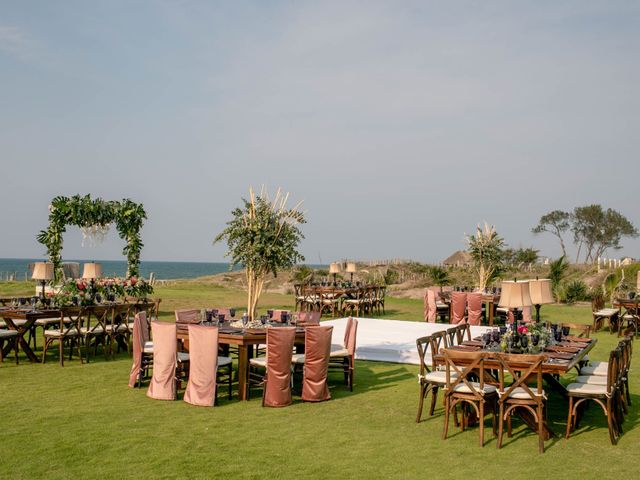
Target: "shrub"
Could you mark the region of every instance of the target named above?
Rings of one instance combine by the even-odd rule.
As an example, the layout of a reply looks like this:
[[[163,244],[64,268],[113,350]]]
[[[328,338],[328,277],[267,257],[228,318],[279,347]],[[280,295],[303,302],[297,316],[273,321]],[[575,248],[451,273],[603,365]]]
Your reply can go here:
[[[576,279],[569,282],[565,285],[565,302],[571,304],[577,301],[581,301],[588,300],[589,298],[587,285],[582,280]]]

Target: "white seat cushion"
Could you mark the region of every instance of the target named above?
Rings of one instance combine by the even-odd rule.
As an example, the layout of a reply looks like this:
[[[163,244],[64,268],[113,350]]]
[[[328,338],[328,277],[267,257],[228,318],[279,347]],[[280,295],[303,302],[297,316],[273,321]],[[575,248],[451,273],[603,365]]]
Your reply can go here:
[[[576,378],[576,382],[579,383],[598,385],[602,385],[606,387],[607,383],[607,376],[591,375],[581,375]]]
[[[459,393],[472,393],[471,389],[464,383],[460,383],[454,387],[454,392]],[[485,394],[496,392],[497,388],[493,385],[485,384],[483,390]],[[480,391],[480,384],[475,382],[469,382],[473,387],[476,391]]]
[[[222,356],[218,356],[217,361],[217,365],[218,367],[225,366],[232,364],[232,360],[231,357]]]
[[[330,353],[330,357],[347,357],[349,356],[349,352],[346,348],[342,348],[337,350],[332,350]]]
[[[597,316],[611,316],[620,312],[619,311],[618,309],[610,308],[605,308],[592,313]]]
[[[259,367],[266,368],[266,357],[259,357],[257,358],[251,358],[250,361],[250,365]]]
[[[146,341],[143,348],[143,353],[153,354],[153,342],[151,341]]]
[[[4,330],[0,330],[0,338],[7,338],[14,337],[18,335],[18,332],[14,330],[8,330],[2,329]]]
[[[570,393],[582,394],[595,395],[603,395],[607,393],[606,386],[584,383],[572,383],[567,386],[567,391]]]
[[[580,373],[583,375],[590,375],[607,376],[608,372],[608,362],[593,362],[593,364],[585,366],[580,369]]]
[[[71,336],[75,336],[79,335],[77,329],[73,328],[68,331],[64,330],[63,331],[59,330],[45,330],[44,332],[44,336],[47,337],[54,337]]]
[[[92,335],[99,335],[104,333],[104,329],[100,326],[99,326],[94,327],[86,328],[88,327],[81,327],[79,331],[83,334],[87,334],[88,333]]]
[[[54,324],[59,324],[60,320],[60,318],[47,318],[43,319],[39,319],[34,322],[34,325],[39,326],[46,326]]]
[[[179,362],[184,362],[189,361],[189,354],[185,352],[177,352],[177,358]]]
[[[293,354],[292,357],[292,363],[295,364],[304,364],[305,360],[305,355],[303,354]]]
[[[446,371],[432,371],[421,377],[428,382],[434,383],[445,384],[446,382]],[[450,379],[454,380],[458,378],[458,374],[453,371],[450,375]]]
[[[529,392],[522,387],[517,387],[509,394],[509,398],[524,400],[528,400],[533,399]],[[533,387],[535,388],[531,388],[531,392],[535,395],[537,395],[537,388]],[[546,397],[544,390],[541,396]]]

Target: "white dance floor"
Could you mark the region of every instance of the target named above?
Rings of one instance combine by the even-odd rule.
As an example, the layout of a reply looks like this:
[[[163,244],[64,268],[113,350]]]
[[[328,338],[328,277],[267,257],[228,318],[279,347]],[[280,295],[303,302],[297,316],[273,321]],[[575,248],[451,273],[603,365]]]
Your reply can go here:
[[[381,361],[419,365],[419,358],[416,345],[416,339],[452,327],[448,324],[376,319],[370,318],[358,318],[358,325],[356,347],[356,358],[362,360]],[[334,325],[332,344],[342,344],[346,327],[347,317],[335,320],[323,321],[322,325]],[[491,327],[471,326],[472,337],[480,335]]]

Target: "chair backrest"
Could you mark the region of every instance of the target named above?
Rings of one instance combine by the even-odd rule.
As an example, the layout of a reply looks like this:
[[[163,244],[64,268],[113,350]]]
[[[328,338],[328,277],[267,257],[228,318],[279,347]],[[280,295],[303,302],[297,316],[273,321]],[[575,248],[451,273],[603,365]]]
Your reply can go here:
[[[466,298],[467,306],[467,323],[471,325],[481,325],[482,314],[483,294],[479,292],[475,292],[467,294]]]
[[[541,402],[544,394],[543,385],[543,363],[547,360],[547,356],[543,354],[537,355],[496,353],[495,358],[499,361],[500,365],[499,373],[500,381],[501,402],[505,401],[516,388],[519,388],[533,400],[537,402]],[[513,380],[508,386],[505,378],[505,373],[509,373]],[[533,391],[530,385],[535,380],[535,386]]]
[[[296,321],[296,325],[305,327],[312,325],[319,325],[320,319],[320,311],[311,311],[309,312],[297,312],[294,314]]]
[[[592,312],[596,312],[603,309],[605,304],[604,295],[600,292],[598,291],[593,293],[592,300]]]
[[[283,314],[289,315],[291,314],[290,310],[273,310],[273,313],[271,319],[272,321],[282,323],[282,318]]]
[[[622,351],[620,347],[618,347],[611,351],[608,363],[607,380],[607,393],[612,394],[614,389],[618,387],[618,381],[621,373],[620,370],[620,366],[622,354]]]
[[[452,317],[450,320],[450,324],[457,324],[465,321],[466,304],[467,294],[466,292],[451,292],[451,303]]]
[[[292,404],[290,378],[291,380],[291,366],[292,352],[295,340],[296,327],[268,327],[266,338],[267,343],[266,366],[266,381],[263,393],[263,406],[276,407],[282,407]]]
[[[177,356],[177,328],[175,323],[171,323],[158,321],[151,322],[152,335],[154,344],[153,363],[153,375],[146,395],[152,398],[162,400],[175,400],[176,396],[176,378]]]
[[[74,306],[70,307],[65,307],[61,308],[60,322],[59,329],[64,337],[71,334],[75,331],[80,331],[81,326],[86,322],[86,318],[89,314],[89,307],[77,307]]]
[[[347,323],[347,329],[345,333],[345,347],[351,357],[354,357],[356,349],[356,340],[357,334],[358,320],[354,318],[350,317]]]
[[[446,335],[445,331],[438,331],[431,335],[421,337],[416,340],[416,344],[420,360],[420,375],[423,375],[436,369],[435,355],[439,353],[440,349],[446,347]],[[426,354],[430,352],[430,356]]]
[[[433,290],[428,289],[425,291],[424,302],[424,321],[432,323],[436,322],[437,314],[436,296]]]
[[[99,335],[105,332],[112,325],[114,309],[110,306],[97,305],[93,305],[85,308],[86,313],[85,317],[86,325],[85,335]]]
[[[465,341],[471,341],[471,332],[470,325],[466,323],[460,323],[455,328],[455,332],[457,345],[461,344]]]
[[[148,329],[148,324],[145,310],[134,315],[134,322],[132,336],[132,341],[133,363],[130,372],[129,383],[129,387],[134,387],[138,379],[142,363],[142,354],[145,342],[149,340]]]
[[[436,361],[435,356],[439,354],[440,350],[448,347],[447,332],[445,331],[439,331],[435,332],[430,336],[429,345],[431,353],[431,364],[433,369],[437,368],[436,367]]]
[[[446,344],[445,348],[447,348],[453,346],[458,345],[458,331],[457,327],[453,327],[447,328],[445,332],[446,338]]]
[[[177,323],[190,324],[198,324],[202,322],[201,311],[198,309],[181,309],[179,310],[175,310],[175,319]]]
[[[328,400],[331,398],[327,383],[328,368],[331,349],[332,326],[312,326],[306,328],[305,339],[305,357],[303,375],[302,393],[301,397],[303,401],[313,401],[315,402]]]
[[[446,372],[446,382],[445,391],[448,393],[453,392],[457,385],[462,384],[466,385],[468,389],[468,393],[474,396],[478,400],[482,400],[484,395],[484,385],[485,381],[484,362],[485,358],[494,354],[482,352],[470,352],[452,349],[443,349],[443,354]],[[468,377],[473,374],[479,378],[479,382],[472,382]]]
[[[214,406],[216,395],[216,387],[218,347],[218,328],[191,324],[188,326],[189,338],[189,377],[184,396],[184,401],[191,404],[201,406]]]
[[[573,330],[572,334],[576,334],[577,337],[586,338],[590,338],[591,326],[586,324],[568,323],[562,323],[560,328],[569,328],[571,333]]]

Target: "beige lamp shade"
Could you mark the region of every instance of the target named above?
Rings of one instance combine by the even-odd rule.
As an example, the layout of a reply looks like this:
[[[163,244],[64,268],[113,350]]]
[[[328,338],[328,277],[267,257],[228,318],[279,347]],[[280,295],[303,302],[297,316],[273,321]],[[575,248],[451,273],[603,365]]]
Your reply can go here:
[[[500,307],[510,308],[520,308],[532,305],[528,281],[506,281],[501,284],[502,289],[499,304]]]
[[[349,273],[355,273],[357,272],[356,263],[354,262],[348,262],[346,266],[346,272]]]
[[[335,262],[334,262],[330,264],[329,273],[331,274],[335,274],[340,273],[340,267],[339,263]]]
[[[551,281],[548,279],[537,279],[535,280],[529,280],[529,288],[531,300],[532,304],[537,305],[549,304],[554,302],[551,287]]]
[[[33,274],[32,275],[32,279],[39,280],[50,280],[54,279],[54,267],[53,263],[45,262],[36,262],[34,266]]]
[[[84,265],[82,277],[84,279],[96,279],[102,277],[102,265],[98,263],[85,263]]]

